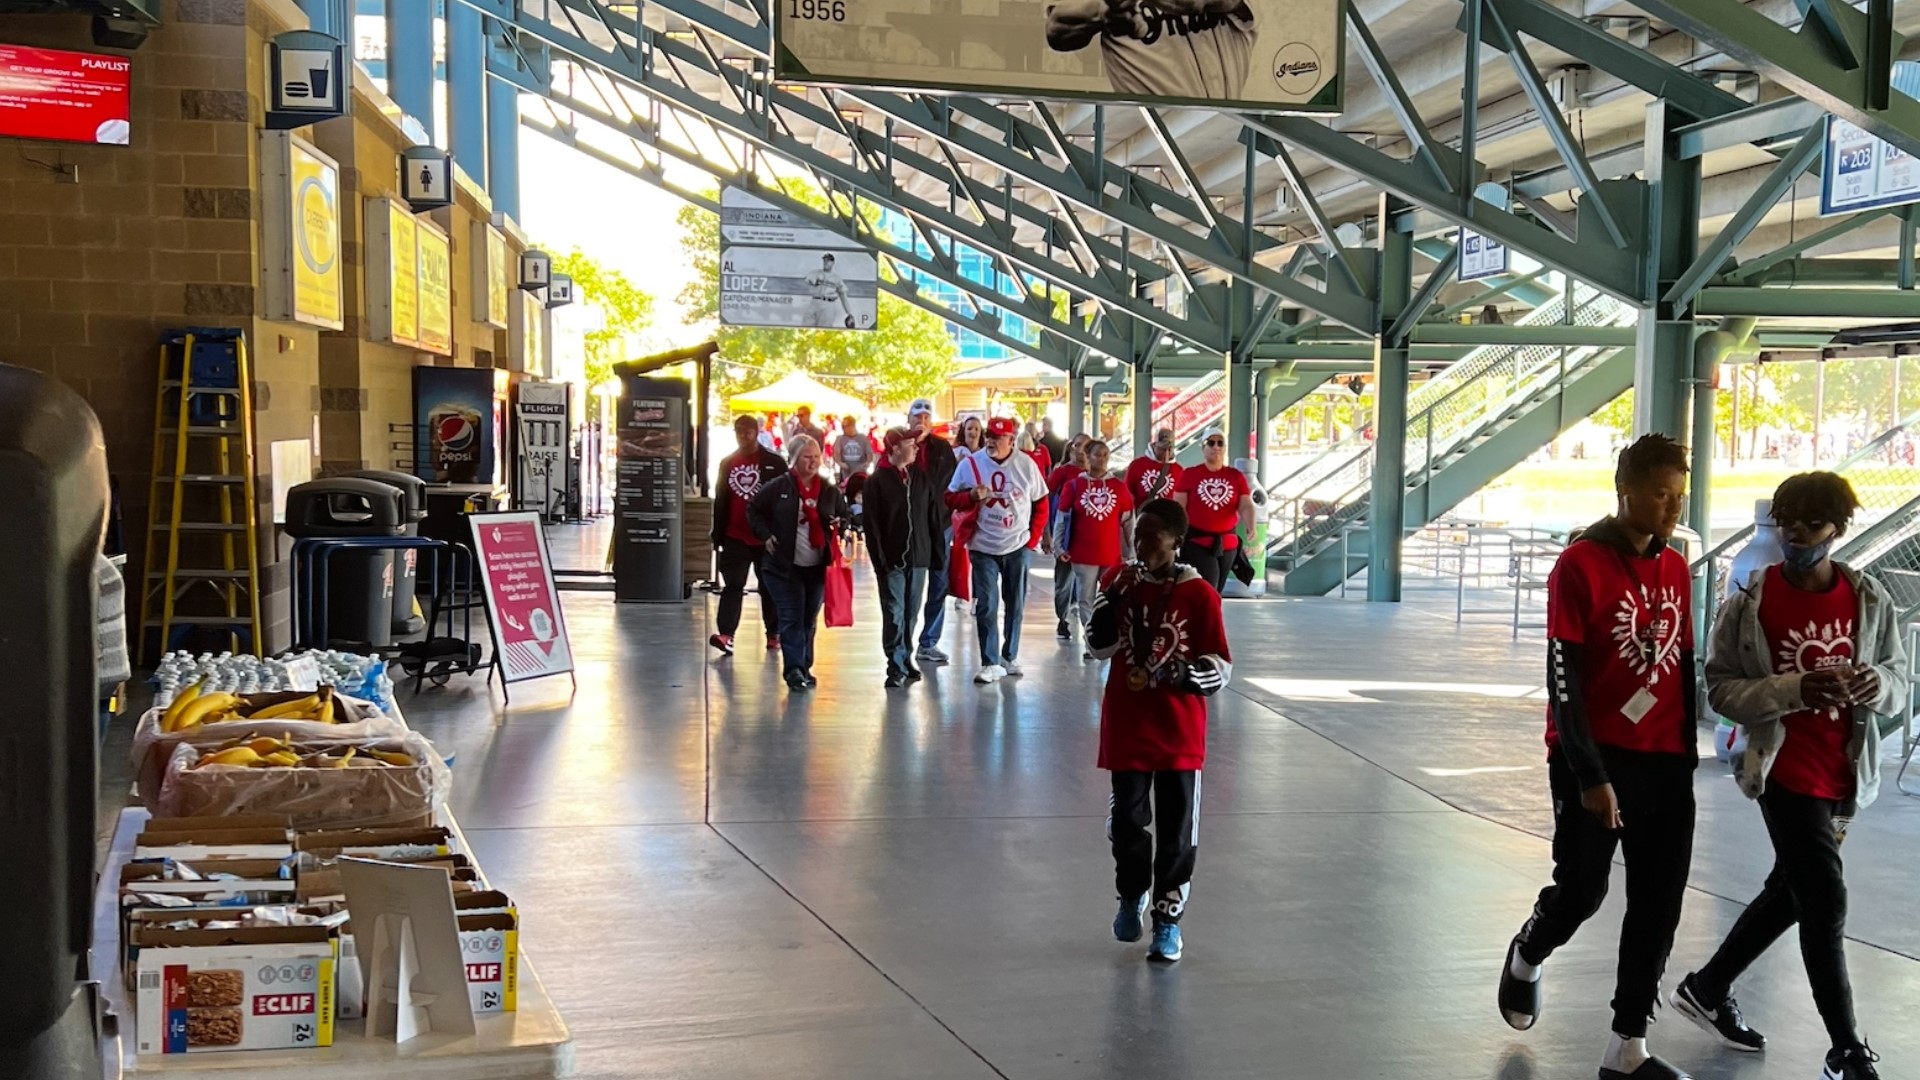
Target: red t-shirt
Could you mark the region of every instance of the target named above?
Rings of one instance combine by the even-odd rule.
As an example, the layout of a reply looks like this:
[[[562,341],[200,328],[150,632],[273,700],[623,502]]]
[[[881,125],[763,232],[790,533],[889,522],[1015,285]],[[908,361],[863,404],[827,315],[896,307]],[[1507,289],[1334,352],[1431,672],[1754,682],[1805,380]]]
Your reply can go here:
[[[1113,568],[1120,564],[1122,551],[1122,517],[1135,508],[1124,480],[1110,475],[1097,480],[1083,473],[1071,481],[1062,492],[1060,512],[1072,514],[1068,553],[1070,563]]]
[[[1033,460],[1041,476],[1046,478],[1053,467],[1050,453],[1044,446],[1036,446],[1034,450],[1027,452],[1028,456]]]
[[[1855,589],[1843,575],[1830,590],[1818,593],[1801,590],[1788,583],[1779,565],[1767,569],[1758,616],[1776,674],[1798,674],[1851,665],[1855,660],[1857,604]],[[1853,722],[1850,708],[1807,708],[1783,717],[1786,736],[1768,776],[1770,782],[1798,795],[1842,801],[1854,795],[1855,774],[1848,748]]]
[[[1156,498],[1170,498],[1183,471],[1177,462],[1163,464],[1150,455],[1144,455],[1131,462],[1126,471],[1125,480],[1136,507],[1142,506]]]
[[[747,516],[748,505],[761,485],[761,469],[757,446],[755,452],[737,452],[723,460],[720,471],[720,478],[731,494],[726,532],[728,538],[755,546],[763,546],[765,542],[754,533]]]
[[[1186,469],[1178,476],[1175,491],[1187,494],[1188,531],[1220,534],[1220,550],[1232,550],[1238,547],[1239,506],[1241,498],[1250,493],[1250,487],[1244,473],[1230,465],[1212,470],[1203,464]]]
[[[1047,484],[1050,495],[1057,498],[1063,489],[1074,479],[1084,474],[1084,469],[1069,463],[1057,466],[1047,476]]]
[[[1547,616],[1549,637],[1582,646],[1581,680],[1586,713],[1595,743],[1629,750],[1684,753],[1695,734],[1686,723],[1682,653],[1693,648],[1690,575],[1686,559],[1669,547],[1654,558],[1635,557],[1599,541],[1582,539],[1564,550],[1549,577]],[[1655,697],[1652,705],[1636,724],[1623,711],[1644,688]],[[1549,710],[1546,739],[1549,749],[1558,745],[1558,733]]]
[[[1230,661],[1219,596],[1212,587],[1189,568],[1178,582],[1169,585],[1142,581],[1119,602],[1120,650],[1112,657],[1101,709],[1099,768],[1117,771],[1199,770],[1205,759],[1207,698],[1152,675],[1142,689],[1131,689],[1129,675],[1136,666],[1157,672],[1166,659],[1176,657],[1188,663],[1209,654]],[[1157,619],[1150,657],[1133,656],[1134,631]],[[1106,588],[1120,571],[1117,567],[1102,576],[1101,587]]]

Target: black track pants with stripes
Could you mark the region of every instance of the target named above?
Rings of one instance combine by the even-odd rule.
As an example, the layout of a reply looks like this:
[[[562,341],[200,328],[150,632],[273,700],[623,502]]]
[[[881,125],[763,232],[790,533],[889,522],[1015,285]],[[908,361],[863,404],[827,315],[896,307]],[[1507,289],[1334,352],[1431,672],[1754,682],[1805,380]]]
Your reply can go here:
[[[1197,771],[1113,772],[1109,831],[1116,868],[1116,887],[1120,897],[1136,897],[1151,890],[1153,919],[1157,923],[1178,923],[1186,905],[1197,855],[1201,784],[1201,772]],[[1154,834],[1148,831],[1158,821]]]

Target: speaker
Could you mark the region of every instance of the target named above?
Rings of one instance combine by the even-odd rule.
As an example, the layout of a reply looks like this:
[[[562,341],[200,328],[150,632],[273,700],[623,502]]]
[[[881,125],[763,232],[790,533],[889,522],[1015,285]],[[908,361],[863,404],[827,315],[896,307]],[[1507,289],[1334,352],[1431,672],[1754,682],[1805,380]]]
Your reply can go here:
[[[102,47],[125,50],[136,50],[146,41],[149,31],[148,25],[137,19],[95,15],[92,20],[92,39],[95,44]]]

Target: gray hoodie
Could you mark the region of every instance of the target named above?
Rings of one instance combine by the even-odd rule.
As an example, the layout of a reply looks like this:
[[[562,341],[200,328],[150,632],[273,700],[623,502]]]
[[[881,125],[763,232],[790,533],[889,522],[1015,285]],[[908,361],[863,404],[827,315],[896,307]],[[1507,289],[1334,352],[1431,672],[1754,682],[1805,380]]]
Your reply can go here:
[[[1706,669],[1709,702],[1716,711],[1748,731],[1748,748],[1735,764],[1735,777],[1748,798],[1757,798],[1765,788],[1767,777],[1788,736],[1782,718],[1807,707],[1801,692],[1801,674],[1775,674],[1759,614],[1766,574],[1732,594],[1721,610],[1712,637]],[[1882,732],[1877,718],[1892,716],[1902,707],[1910,693],[1903,637],[1893,600],[1877,580],[1836,561],[1835,567],[1853,587],[1859,602],[1855,647],[1856,663],[1872,667],[1879,676],[1879,694],[1872,703],[1853,708],[1853,730],[1847,745],[1855,767],[1856,785],[1854,799],[1838,815],[1846,818],[1873,802],[1879,791]]]

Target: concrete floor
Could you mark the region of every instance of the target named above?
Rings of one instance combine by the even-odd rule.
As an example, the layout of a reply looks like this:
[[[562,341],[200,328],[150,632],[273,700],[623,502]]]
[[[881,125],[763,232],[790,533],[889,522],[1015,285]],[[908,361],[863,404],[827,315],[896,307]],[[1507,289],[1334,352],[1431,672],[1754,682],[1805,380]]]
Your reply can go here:
[[[713,599],[682,606],[615,606],[605,594],[568,594],[567,619],[580,669],[577,696],[561,680],[517,685],[511,709],[471,678],[402,702],[412,724],[458,755],[454,809],[491,876],[519,901],[527,951],[576,1034],[581,1078],[1225,1078],[1590,1078],[1606,1032],[1621,893],[1547,968],[1547,1013],[1532,1033],[1508,1030],[1493,1003],[1503,951],[1549,871],[1538,640],[1489,622],[1459,626],[1437,602],[1241,601],[1227,604],[1236,681],[1214,710],[1200,853],[1183,963],[1162,969],[1110,938],[1111,866],[1103,836],[1107,778],[1094,767],[1100,669],[1054,639],[1048,580],[1036,574],[1020,680],[973,686],[972,627],[950,617],[946,645],[958,662],[910,690],[885,692],[871,580],[859,578],[856,628],[822,632],[818,692],[789,696],[774,660],[755,647],[719,660],[705,646]],[[1920,805],[1889,788],[1848,842],[1853,972],[1860,1015],[1888,1078],[1920,1075],[1920,931],[1906,911],[1919,879]],[[1783,941],[1737,989],[1749,1019],[1773,1041],[1763,1059],[1728,1053],[1669,1010],[1652,1033],[1654,1048],[1704,1079],[1818,1076],[1825,1041],[1792,940]],[[1697,777],[1701,806],[1693,884],[1667,983],[1705,960],[1771,862],[1758,814],[1710,759]],[[758,642],[758,614],[751,603],[741,640]]]

